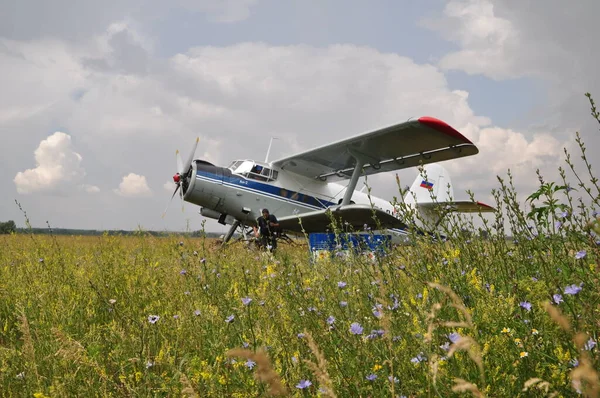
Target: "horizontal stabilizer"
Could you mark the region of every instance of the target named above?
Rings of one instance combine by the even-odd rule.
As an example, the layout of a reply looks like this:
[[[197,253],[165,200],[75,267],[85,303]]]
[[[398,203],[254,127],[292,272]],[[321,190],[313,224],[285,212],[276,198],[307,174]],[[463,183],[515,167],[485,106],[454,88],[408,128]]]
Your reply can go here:
[[[495,212],[496,209],[486,204],[480,202],[464,201],[453,201],[451,202],[437,202],[417,203],[418,207],[426,209],[433,209],[438,207],[446,211],[465,212],[463,213]]]
[[[405,224],[395,217],[379,209],[375,209],[368,205],[356,204],[351,205],[331,207],[327,209],[316,211],[281,217],[277,219],[281,228],[287,231],[299,233],[303,231],[307,233],[322,232],[332,229],[332,218],[338,222],[339,228],[344,229],[351,228],[355,231],[365,230],[365,226],[371,230],[399,228],[406,228]]]

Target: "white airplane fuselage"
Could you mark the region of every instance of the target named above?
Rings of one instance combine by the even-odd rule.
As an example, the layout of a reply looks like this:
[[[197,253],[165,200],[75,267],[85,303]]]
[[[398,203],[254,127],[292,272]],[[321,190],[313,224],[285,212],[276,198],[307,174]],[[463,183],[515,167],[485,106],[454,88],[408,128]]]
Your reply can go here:
[[[256,225],[256,220],[261,214],[262,209],[266,208],[277,217],[300,214],[317,210],[322,210],[340,203],[346,191],[346,185],[307,178],[294,173],[279,169],[265,163],[249,160],[245,160],[236,167],[232,167],[236,162],[228,168],[215,166],[207,162],[197,160],[193,162],[188,188],[184,188],[184,200],[199,206],[201,215],[219,220],[223,224],[231,225],[237,220],[246,225]],[[395,214],[394,206],[388,201],[357,190],[352,193],[352,203],[371,205],[390,214]],[[386,230],[393,235],[406,235],[400,230]],[[264,174],[258,174],[250,171],[258,166]]]

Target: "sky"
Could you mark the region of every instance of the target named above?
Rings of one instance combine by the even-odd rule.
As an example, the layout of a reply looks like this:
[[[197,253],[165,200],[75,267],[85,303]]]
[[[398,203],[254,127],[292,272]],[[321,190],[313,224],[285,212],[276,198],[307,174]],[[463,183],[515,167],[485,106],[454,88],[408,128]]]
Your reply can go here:
[[[270,137],[276,136],[270,155],[271,160],[426,114],[446,121],[479,146],[479,155],[442,163],[451,173],[456,199],[467,199],[466,189],[474,191],[476,199],[493,204],[491,192],[510,169],[519,192],[525,196],[537,189],[536,168],[549,180],[558,180],[558,166],[564,165],[564,147],[579,159],[574,133],[583,136],[592,165],[598,165],[600,140],[585,92],[600,95],[599,54],[595,49],[600,27],[595,20],[600,11],[600,2],[589,0],[572,2],[521,0],[323,0],[175,0],[170,2],[133,0],[78,1],[0,0],[0,211],[0,221],[11,219],[23,227],[25,219],[15,201],[21,204],[33,226],[94,229],[198,230],[204,219],[193,204],[173,203],[165,218],[160,217],[174,189],[175,151],[179,148],[185,160],[197,136],[201,139],[195,156],[223,166],[238,158],[264,160]],[[368,178],[374,195],[392,200],[397,191],[394,172]],[[402,183],[410,184],[417,174],[415,169],[398,171]],[[209,219],[205,229],[224,232],[224,227]]]

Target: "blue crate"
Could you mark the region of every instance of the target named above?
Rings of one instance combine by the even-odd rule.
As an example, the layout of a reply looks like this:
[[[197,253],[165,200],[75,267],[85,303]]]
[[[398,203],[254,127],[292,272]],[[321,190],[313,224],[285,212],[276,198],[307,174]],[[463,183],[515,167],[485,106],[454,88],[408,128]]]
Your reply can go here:
[[[366,253],[376,255],[383,255],[387,249],[391,248],[391,235],[350,234],[348,233],[343,234],[325,233],[313,233],[309,235],[309,247],[314,259],[319,259],[331,257],[334,252],[343,255]]]

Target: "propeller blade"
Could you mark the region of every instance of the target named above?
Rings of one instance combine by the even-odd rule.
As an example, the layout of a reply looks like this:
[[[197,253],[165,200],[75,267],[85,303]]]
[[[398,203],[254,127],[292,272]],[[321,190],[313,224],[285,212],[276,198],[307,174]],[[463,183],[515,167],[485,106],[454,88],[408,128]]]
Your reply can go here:
[[[164,218],[166,214],[172,200],[175,195],[179,189],[180,187],[179,183],[176,187],[175,191],[174,191],[172,196],[167,205],[162,215],[162,218]]]
[[[180,196],[182,204],[182,212],[184,212],[184,204],[185,202],[183,196],[183,189],[182,189],[178,192],[180,192]]]
[[[186,163],[185,164],[185,168],[182,173],[179,173],[183,176],[189,169],[190,168],[195,155],[196,150],[198,145],[199,139],[199,137],[197,137],[196,141],[192,150]]]
[[[177,172],[181,175],[182,175],[184,171],[183,168],[183,162],[179,150],[176,151],[177,168]]]

